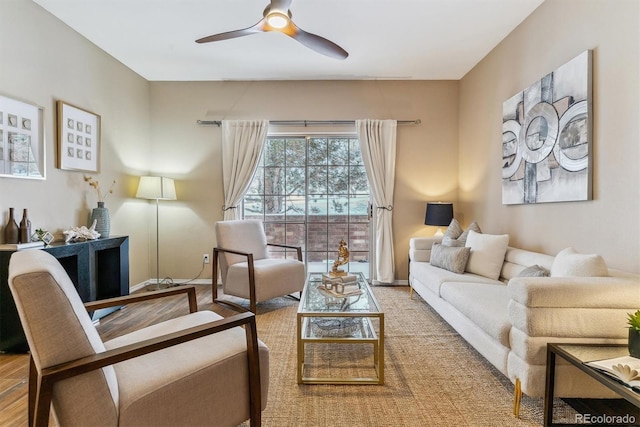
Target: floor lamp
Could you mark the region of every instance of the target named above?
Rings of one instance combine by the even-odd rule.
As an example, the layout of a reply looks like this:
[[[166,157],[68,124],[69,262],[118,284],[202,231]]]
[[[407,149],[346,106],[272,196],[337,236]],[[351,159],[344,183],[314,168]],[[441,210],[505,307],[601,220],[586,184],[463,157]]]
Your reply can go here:
[[[161,283],[159,271],[159,249],[160,245],[159,238],[159,200],[176,200],[176,193],[173,179],[164,177],[148,176],[144,176],[140,178],[136,197],[139,198],[147,199],[156,201],[156,284],[155,288],[150,290],[157,290],[161,289]]]

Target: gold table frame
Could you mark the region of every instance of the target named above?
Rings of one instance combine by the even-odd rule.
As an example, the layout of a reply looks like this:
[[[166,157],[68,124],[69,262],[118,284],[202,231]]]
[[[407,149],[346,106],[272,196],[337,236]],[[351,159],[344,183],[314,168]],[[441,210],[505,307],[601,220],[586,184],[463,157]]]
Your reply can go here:
[[[384,315],[367,281],[361,273],[356,273],[359,286],[363,291],[362,295],[355,297],[347,297],[347,301],[353,301],[353,303],[341,304],[328,304],[324,305],[318,301],[319,295],[317,288],[322,282],[321,277],[323,273],[309,273],[302,294],[297,314],[297,384],[375,384],[380,385],[384,384]],[[371,344],[373,348],[373,368],[375,375],[367,377],[310,377],[304,376],[305,364],[305,345],[320,344]],[[350,336],[320,336],[315,334],[311,326],[312,319],[323,318],[362,318],[358,332]],[[378,319],[378,333],[373,323],[372,319]],[[315,299],[316,303],[310,304],[311,299]]]

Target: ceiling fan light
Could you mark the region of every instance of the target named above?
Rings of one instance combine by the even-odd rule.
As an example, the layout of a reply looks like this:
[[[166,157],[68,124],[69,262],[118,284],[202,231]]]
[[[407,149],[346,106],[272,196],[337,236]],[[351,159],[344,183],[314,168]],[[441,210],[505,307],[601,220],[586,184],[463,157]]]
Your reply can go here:
[[[289,18],[285,14],[278,12],[270,12],[266,18],[268,25],[272,27],[277,29],[281,29],[285,27],[289,24]]]

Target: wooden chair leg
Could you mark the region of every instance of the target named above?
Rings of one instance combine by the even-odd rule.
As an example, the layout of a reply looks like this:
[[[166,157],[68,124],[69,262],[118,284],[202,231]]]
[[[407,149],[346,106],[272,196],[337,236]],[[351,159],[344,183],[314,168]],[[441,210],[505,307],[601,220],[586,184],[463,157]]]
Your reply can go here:
[[[217,298],[217,294],[218,278],[218,263],[219,255],[218,251],[214,248],[213,252],[214,258],[213,257],[212,274],[212,302],[216,302]]]
[[[28,395],[28,425],[33,427],[35,416],[35,407],[37,392],[37,370],[32,356],[30,354],[29,372]]]

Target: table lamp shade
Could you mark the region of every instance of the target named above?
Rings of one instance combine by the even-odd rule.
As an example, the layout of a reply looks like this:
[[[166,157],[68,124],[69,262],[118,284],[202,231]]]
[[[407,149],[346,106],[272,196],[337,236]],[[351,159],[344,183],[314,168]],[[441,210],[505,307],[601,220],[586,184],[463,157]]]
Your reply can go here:
[[[448,226],[453,218],[453,207],[452,203],[439,203],[428,202],[426,208],[425,220],[424,224],[432,226]]]
[[[161,200],[176,200],[176,191],[173,179],[164,177],[148,176],[142,176],[140,180],[136,196],[138,198]]]

